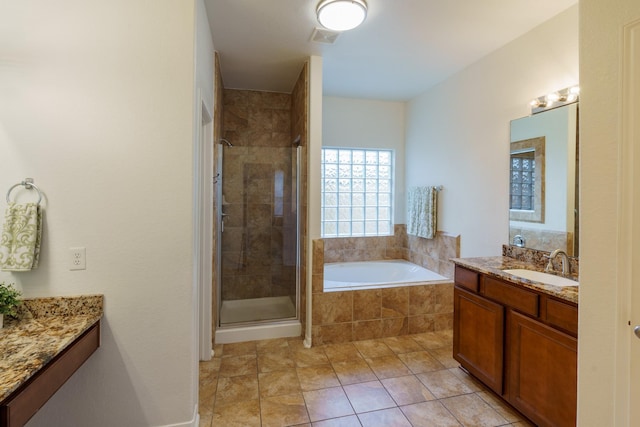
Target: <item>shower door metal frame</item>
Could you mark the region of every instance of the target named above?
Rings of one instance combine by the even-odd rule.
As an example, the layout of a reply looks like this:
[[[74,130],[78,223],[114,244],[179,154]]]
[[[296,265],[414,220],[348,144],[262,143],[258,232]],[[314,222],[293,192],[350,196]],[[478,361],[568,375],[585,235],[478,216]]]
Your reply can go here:
[[[225,324],[221,323],[222,302],[222,241],[224,230],[224,218],[226,215],[223,211],[224,149],[222,143],[218,154],[215,176],[214,174],[218,191],[218,200],[216,212],[218,228],[218,234],[216,244],[217,267],[216,271],[217,283],[217,317],[216,322],[217,328],[224,329],[229,329],[240,326],[245,326],[286,323],[300,321],[300,312],[301,294],[300,290],[301,280],[300,276],[301,264],[301,243],[300,239],[302,223],[300,218],[301,204],[301,152],[302,148],[298,145],[294,145],[296,166],[295,167],[296,174],[295,181],[296,189],[295,193],[296,197],[296,225],[295,274],[295,317],[251,321]]]

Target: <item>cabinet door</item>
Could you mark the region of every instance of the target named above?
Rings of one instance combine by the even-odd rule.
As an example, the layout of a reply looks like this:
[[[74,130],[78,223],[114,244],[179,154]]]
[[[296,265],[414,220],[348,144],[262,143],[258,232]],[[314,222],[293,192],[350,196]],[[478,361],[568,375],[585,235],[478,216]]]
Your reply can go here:
[[[500,305],[487,300],[477,295],[456,287],[454,291],[454,358],[466,369],[498,394],[503,394],[504,313],[504,308]]]
[[[545,325],[540,322],[509,310],[508,318],[509,338],[509,401],[524,414],[540,426],[576,426],[577,380],[577,339]]]

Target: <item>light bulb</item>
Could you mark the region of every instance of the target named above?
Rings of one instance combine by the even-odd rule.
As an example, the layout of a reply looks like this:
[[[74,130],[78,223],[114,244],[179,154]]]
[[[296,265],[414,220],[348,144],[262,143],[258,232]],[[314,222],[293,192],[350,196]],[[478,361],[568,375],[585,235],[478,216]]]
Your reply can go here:
[[[545,98],[548,103],[550,104],[558,101],[560,98],[559,94],[556,92],[551,93],[547,94]]]

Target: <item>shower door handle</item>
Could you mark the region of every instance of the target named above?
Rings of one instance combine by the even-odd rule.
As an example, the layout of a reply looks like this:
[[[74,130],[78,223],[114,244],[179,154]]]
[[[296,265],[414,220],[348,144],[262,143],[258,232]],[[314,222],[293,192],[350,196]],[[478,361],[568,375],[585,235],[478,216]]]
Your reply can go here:
[[[225,217],[229,216],[228,214],[224,213],[221,212],[221,219],[220,223],[221,227],[221,233],[224,232],[224,226],[225,220],[224,222]]]

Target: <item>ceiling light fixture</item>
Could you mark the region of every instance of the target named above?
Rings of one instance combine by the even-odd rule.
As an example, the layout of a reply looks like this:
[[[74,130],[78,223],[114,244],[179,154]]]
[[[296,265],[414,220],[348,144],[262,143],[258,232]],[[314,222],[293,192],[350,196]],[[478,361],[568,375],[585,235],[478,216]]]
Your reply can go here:
[[[316,10],[318,22],[326,28],[336,31],[346,31],[355,28],[364,22],[367,14],[367,5],[365,0],[322,0],[318,5]]]

